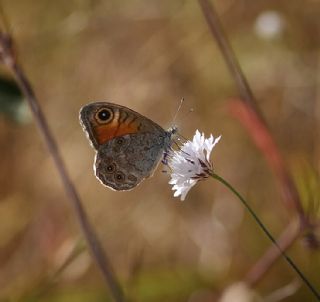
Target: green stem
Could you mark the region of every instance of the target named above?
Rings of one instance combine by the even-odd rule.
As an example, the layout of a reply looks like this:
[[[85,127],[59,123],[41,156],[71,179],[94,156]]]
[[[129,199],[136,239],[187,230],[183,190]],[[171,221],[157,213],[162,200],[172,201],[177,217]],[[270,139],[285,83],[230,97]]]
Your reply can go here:
[[[319,302],[320,300],[320,295],[313,285],[309,282],[309,281],[296,265],[290,257],[285,253],[271,234],[262,222],[258,216],[257,216],[248,203],[240,194],[235,188],[224,179],[218,175],[213,172],[210,175],[224,185],[230,190],[238,197],[245,207],[249,212],[262,230],[265,234],[277,248],[286,261],[287,261],[294,271],[300,276],[303,281],[307,286],[313,293],[317,299]]]

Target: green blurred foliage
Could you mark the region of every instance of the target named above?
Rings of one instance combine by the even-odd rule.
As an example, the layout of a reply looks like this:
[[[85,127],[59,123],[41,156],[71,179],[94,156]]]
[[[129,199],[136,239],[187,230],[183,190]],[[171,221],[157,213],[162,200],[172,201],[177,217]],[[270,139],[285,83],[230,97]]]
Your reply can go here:
[[[30,0],[19,1],[3,0],[1,4],[15,38],[20,61],[34,88],[60,147],[65,161],[92,221],[108,252],[116,272],[128,294],[135,301],[214,301],[220,292],[243,277],[270,245],[268,241],[235,198],[221,186],[211,181],[202,182],[194,188],[183,203],[173,197],[168,184],[168,176],[160,171],[131,192],[114,192],[101,186],[93,175],[92,166],[94,154],[78,122],[78,113],[81,106],[93,100],[107,100],[127,106],[151,118],[164,127],[169,127],[181,96],[187,99],[178,118],[179,131],[186,137],[191,137],[196,129],[223,137],[213,153],[214,168],[244,194],[274,235],[279,234],[296,214],[284,205],[276,179],[246,133],[229,114],[227,108],[229,99],[239,95],[215,42],[212,38],[196,1],[186,0],[134,0],[129,1],[75,0],[68,1]],[[50,279],[69,256],[79,239],[79,228],[53,164],[34,124],[20,122],[17,108],[24,103],[18,89],[10,82],[0,86],[0,219],[0,299],[11,301],[108,301],[108,292],[96,267],[86,252],[81,253],[52,284]],[[319,87],[319,62],[320,2],[315,0],[280,1],[216,0],[215,4],[233,48],[289,167],[306,161],[315,171],[319,171],[319,126],[320,110]],[[279,260],[256,288],[259,295],[266,296],[292,281],[296,276],[283,260]],[[298,241],[290,248],[290,254],[314,284],[320,288],[318,250],[312,251]],[[302,286],[288,301],[311,301],[312,295]],[[313,183],[304,173],[297,172],[297,183]],[[1,66],[2,79],[9,79],[7,71]]]
[[[17,123],[21,123],[23,124],[31,121],[31,117],[27,105],[24,101],[23,95],[15,82],[4,77],[0,77],[0,111],[4,116]]]

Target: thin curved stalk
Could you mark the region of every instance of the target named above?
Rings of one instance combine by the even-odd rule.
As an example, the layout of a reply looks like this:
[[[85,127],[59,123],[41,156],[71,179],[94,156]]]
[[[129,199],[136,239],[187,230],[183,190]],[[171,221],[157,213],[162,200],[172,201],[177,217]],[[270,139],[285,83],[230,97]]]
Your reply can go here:
[[[80,224],[84,236],[91,251],[92,255],[101,271],[107,284],[109,287],[114,301],[119,302],[125,301],[123,293],[119,283],[112,269],[111,264],[105,253],[105,252],[90,223],[86,213],[83,207],[78,193],[68,173],[61,155],[56,141],[53,136],[41,107],[29,81],[27,77],[20,66],[17,62],[16,57],[13,51],[12,42],[12,38],[8,35],[0,31],[0,57],[5,65],[11,70],[30,107],[39,130],[43,137],[44,141],[57,169],[65,190],[73,207]]]

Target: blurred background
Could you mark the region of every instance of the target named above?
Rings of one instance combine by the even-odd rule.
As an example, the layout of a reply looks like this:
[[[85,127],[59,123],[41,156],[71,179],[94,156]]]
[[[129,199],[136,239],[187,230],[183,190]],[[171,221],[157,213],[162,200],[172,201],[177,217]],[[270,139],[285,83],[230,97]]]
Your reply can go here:
[[[78,122],[79,108],[90,101],[105,100],[127,106],[154,120],[165,128],[170,127],[181,97],[186,99],[176,121],[182,135],[191,139],[196,129],[215,136],[223,135],[212,156],[216,172],[226,178],[244,195],[276,238],[296,215],[284,205],[278,183],[260,151],[255,147],[246,131],[228,110],[229,100],[239,95],[215,41],[211,36],[197,1],[185,0],[134,0],[128,1],[104,0],[33,0],[15,1],[5,0],[0,3],[15,38],[20,61],[36,92],[88,214],[112,261],[114,269],[126,291],[133,301],[171,301],[206,302],[213,301],[232,284],[241,280],[270,246],[269,242],[232,194],[218,183],[210,180],[196,185],[183,202],[173,196],[167,175],[159,168],[155,175],[130,192],[114,192],[102,186],[95,177],[92,169],[94,154]],[[0,301],[109,301],[109,293],[96,266],[84,247],[76,216],[70,206],[58,175],[25,101],[7,70],[1,65],[0,107]],[[319,192],[318,172],[319,164],[320,82],[320,0],[277,1],[215,0],[215,4],[223,25],[265,117],[303,196],[309,195],[304,205],[316,218]],[[293,286],[294,295],[283,299],[270,298],[279,289],[297,280],[297,276],[281,258],[255,287],[255,295],[267,301],[312,301],[313,297],[305,286]],[[320,289],[319,251],[308,248],[298,239],[288,252],[313,283]],[[82,251],[65,268],[60,268],[75,248]],[[250,294],[241,289],[238,296]]]

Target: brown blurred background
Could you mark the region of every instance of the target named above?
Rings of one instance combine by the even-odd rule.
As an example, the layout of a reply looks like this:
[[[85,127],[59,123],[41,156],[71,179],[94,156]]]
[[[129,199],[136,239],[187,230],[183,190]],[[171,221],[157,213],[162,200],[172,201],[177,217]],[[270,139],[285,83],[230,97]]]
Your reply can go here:
[[[165,128],[170,127],[181,97],[186,99],[177,121],[181,134],[191,139],[195,129],[223,137],[212,155],[216,171],[227,179],[247,197],[253,207],[275,236],[284,229],[295,214],[284,206],[278,185],[271,171],[243,128],[228,112],[229,99],[239,95],[215,42],[211,36],[197,1],[185,0],[133,0],[129,1],[75,0],[66,1],[32,0],[17,1],[5,0],[1,4],[16,41],[20,61],[34,88],[60,147],[64,159],[97,232],[108,252],[115,270],[127,292],[136,301],[214,301],[218,294],[234,282],[241,280],[248,271],[270,245],[268,241],[232,194],[214,181],[201,182],[192,189],[184,203],[174,197],[168,184],[169,176],[159,171],[131,192],[114,192],[102,186],[94,176],[92,168],[94,154],[78,122],[79,108],[90,101],[106,100],[127,106],[154,120]],[[1,65],[0,107],[0,301],[108,301],[108,292],[97,269],[87,252],[83,252],[54,279],[55,273],[81,239],[77,220],[69,204],[55,168],[24,101],[6,69]],[[312,182],[317,192],[317,171],[319,167],[320,69],[320,0],[279,1],[216,0],[215,5],[235,52],[289,167],[302,187],[306,181]],[[265,297],[298,278],[281,258],[256,287],[257,294]],[[312,282],[320,288],[319,252],[306,249],[300,240],[290,250],[290,254]],[[294,295],[282,301],[314,301],[304,285]]]

